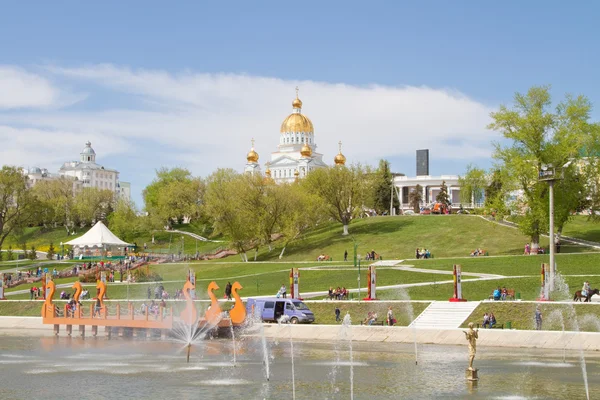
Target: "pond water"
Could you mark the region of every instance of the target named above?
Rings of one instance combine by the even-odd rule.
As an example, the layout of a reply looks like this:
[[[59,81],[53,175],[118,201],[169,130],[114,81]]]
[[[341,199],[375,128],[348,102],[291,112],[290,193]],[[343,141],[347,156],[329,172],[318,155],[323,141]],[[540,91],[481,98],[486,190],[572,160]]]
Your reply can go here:
[[[0,399],[127,399],[132,398],[155,399],[293,399],[291,348],[289,341],[267,342],[270,354],[270,380],[266,382],[261,341],[249,338],[237,341],[234,365],[232,340],[220,339],[203,341],[192,349],[190,364],[186,363],[185,349],[179,344],[168,341],[129,341],[121,339],[107,340],[103,338],[1,337],[0,342]],[[578,353],[566,354],[539,350],[480,348],[474,365],[479,369],[480,380],[475,385],[466,382],[467,348],[458,346],[419,346],[419,363],[415,366],[414,351],[412,345],[373,343],[353,343],[351,364],[348,342],[328,343],[309,343],[295,341],[294,346],[294,382],[296,399],[350,399],[352,392],[355,399],[424,398],[563,398],[576,399],[585,398],[585,390]],[[593,354],[586,360],[591,399],[600,387],[600,361]]]

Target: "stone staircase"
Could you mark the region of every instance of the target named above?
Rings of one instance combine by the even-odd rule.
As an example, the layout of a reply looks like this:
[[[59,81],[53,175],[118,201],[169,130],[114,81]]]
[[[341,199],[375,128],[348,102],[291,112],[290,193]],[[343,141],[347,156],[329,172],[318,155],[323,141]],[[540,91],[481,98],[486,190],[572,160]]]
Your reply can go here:
[[[410,327],[423,328],[438,328],[443,329],[454,328],[458,328],[478,306],[481,303],[477,301],[459,302],[439,301],[434,301],[409,325]]]

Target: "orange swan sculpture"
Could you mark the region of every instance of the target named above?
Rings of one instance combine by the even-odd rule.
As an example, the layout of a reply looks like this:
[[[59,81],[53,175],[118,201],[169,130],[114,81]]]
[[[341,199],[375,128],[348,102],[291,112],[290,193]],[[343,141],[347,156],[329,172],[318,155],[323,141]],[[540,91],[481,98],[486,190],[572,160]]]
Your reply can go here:
[[[211,300],[211,306],[206,310],[205,315],[205,319],[208,323],[213,324],[218,323],[222,311],[219,305],[217,298],[213,292],[219,289],[219,286],[214,281],[209,284],[208,289],[208,294]]]
[[[53,298],[55,291],[55,284],[52,280],[48,282],[47,286],[48,294],[45,299],[43,308],[42,309],[42,317],[46,318],[50,317],[54,317],[54,309]]]
[[[229,311],[230,319],[233,324],[239,324],[243,323],[246,317],[246,309],[237,291],[244,288],[238,282],[234,282],[231,289],[232,295],[234,297],[235,301],[234,307]]]
[[[80,296],[82,292],[82,286],[80,282],[78,281],[77,281],[73,284],[72,288],[75,289],[75,293],[73,294],[73,298],[78,304]]]
[[[195,289],[195,285],[188,280],[183,287],[183,295],[186,301],[186,306],[184,310],[180,313],[180,317],[182,321],[189,325],[193,324],[197,318],[197,312],[192,299],[191,300],[190,292]]]
[[[104,304],[103,300],[106,292],[106,284],[100,280],[98,280],[97,283],[96,288],[99,289],[98,296],[100,303],[101,310],[104,310]]]

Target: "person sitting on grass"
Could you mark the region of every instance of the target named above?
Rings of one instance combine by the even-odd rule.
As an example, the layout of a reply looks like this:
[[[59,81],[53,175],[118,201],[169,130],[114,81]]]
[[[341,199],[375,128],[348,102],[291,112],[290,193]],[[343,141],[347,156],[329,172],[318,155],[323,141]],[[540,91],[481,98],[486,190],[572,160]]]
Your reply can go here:
[[[490,313],[489,318],[489,327],[492,328],[496,325],[496,319],[493,313]]]
[[[482,326],[484,329],[487,328],[490,323],[490,315],[489,317],[488,313],[484,313]]]

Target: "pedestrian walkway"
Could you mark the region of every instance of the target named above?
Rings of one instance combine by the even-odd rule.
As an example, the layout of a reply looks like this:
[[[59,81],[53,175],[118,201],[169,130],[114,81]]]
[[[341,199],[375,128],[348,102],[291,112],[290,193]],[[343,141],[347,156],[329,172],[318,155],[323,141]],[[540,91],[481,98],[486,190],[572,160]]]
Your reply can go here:
[[[421,328],[430,328],[443,329],[458,328],[472,313],[480,303],[479,301],[457,302],[434,301],[409,325],[410,327]]]

